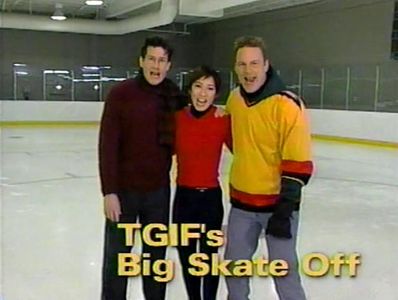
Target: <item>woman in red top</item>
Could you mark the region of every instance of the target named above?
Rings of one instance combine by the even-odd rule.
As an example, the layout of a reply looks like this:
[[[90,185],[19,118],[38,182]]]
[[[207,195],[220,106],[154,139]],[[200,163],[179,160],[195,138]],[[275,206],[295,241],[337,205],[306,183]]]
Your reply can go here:
[[[209,67],[203,66],[191,72],[187,90],[191,99],[191,105],[180,111],[176,115],[176,130],[175,149],[177,157],[177,186],[173,210],[173,223],[196,223],[205,224],[207,230],[220,230],[222,225],[223,213],[222,193],[219,182],[219,164],[224,142],[231,145],[230,121],[228,116],[217,117],[215,113],[216,108],[213,103],[220,89],[221,80],[217,72]],[[215,300],[219,281],[218,276],[207,275],[203,277],[189,275],[189,256],[197,252],[206,253],[210,258],[212,253],[217,253],[219,248],[207,246],[205,237],[201,240],[191,240],[189,246],[178,246],[178,251],[183,271],[183,275],[188,295],[190,300]],[[199,243],[199,251],[197,251],[197,243]]]

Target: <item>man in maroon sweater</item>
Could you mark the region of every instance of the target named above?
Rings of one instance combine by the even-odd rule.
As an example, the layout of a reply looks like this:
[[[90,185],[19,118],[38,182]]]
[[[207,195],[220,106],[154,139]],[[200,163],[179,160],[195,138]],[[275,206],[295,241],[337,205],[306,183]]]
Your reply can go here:
[[[159,223],[168,224],[170,198],[169,175],[171,160],[173,138],[173,114],[180,105],[179,89],[166,76],[171,64],[172,49],[162,38],[155,37],[147,39],[141,50],[139,61],[141,72],[137,78],[124,81],[112,88],[106,101],[101,122],[99,146],[99,162],[102,191],[104,198],[104,210],[106,218],[102,288],[102,300],[126,300],[127,277],[118,276],[118,253],[128,253],[132,248],[125,245],[124,230],[117,229],[117,223],[134,223],[138,220],[144,226],[151,223]],[[143,281],[143,289],[146,300],[161,300],[165,298],[165,283],[159,283],[149,276],[144,276]],[[166,247],[152,247],[143,243],[143,253],[149,253],[152,261],[164,258]]]

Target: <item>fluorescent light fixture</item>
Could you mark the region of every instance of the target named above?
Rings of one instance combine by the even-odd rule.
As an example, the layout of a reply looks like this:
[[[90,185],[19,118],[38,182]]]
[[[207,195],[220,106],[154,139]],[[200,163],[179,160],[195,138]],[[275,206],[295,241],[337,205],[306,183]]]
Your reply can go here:
[[[102,81],[123,81],[127,79],[122,77],[117,78],[119,77],[102,77]]]
[[[63,6],[62,4],[56,3],[55,6],[55,10],[52,16],[51,17],[52,20],[61,21],[66,20],[66,16],[64,14],[62,10]]]
[[[73,82],[99,82],[100,80],[101,79],[93,78],[85,78],[83,79],[73,79]]]
[[[101,68],[97,66],[84,66],[81,68],[85,71],[89,70],[92,71],[97,71]]]
[[[111,66],[92,66],[86,65],[88,66],[83,66],[82,69],[84,71],[97,71],[101,69],[111,69]]]
[[[28,72],[24,71],[16,71],[15,74],[20,75],[28,75]]]
[[[69,71],[65,70],[44,70],[43,73],[46,74],[69,74]]]
[[[64,16],[53,15],[52,14],[51,19],[57,21],[62,21],[66,20],[66,17]]]
[[[113,81],[123,81],[127,79],[123,77],[117,78],[119,77],[103,77],[101,78],[87,78],[77,79],[73,79],[74,82],[98,82],[102,81],[106,82]]]
[[[96,73],[85,73],[81,75],[84,77],[97,77],[101,75],[97,73]]]
[[[28,65],[21,63],[14,63],[13,66],[16,67],[25,67]]]
[[[93,6],[99,6],[103,5],[103,2],[105,1],[99,0],[86,0],[85,3],[86,5]]]

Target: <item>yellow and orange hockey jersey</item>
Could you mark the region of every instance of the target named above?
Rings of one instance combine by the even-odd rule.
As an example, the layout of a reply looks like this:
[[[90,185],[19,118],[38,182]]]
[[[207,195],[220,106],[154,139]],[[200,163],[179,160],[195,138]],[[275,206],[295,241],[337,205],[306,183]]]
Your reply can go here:
[[[282,176],[298,181],[303,185],[307,183],[313,172],[313,165],[311,155],[311,139],[309,123],[303,101],[291,92],[282,91],[263,93],[265,97],[251,104],[246,101],[240,91],[239,86],[230,93],[225,110],[231,115],[233,142],[233,159],[230,176],[230,192],[232,205],[246,210],[259,211],[272,207],[277,202],[280,190],[280,184]]]

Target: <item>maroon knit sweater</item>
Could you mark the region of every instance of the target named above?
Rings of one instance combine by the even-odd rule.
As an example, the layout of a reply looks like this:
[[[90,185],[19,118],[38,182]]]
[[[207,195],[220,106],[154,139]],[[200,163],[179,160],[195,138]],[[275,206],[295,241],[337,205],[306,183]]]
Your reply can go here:
[[[167,79],[158,86],[151,86],[141,77],[137,79],[130,79],[122,82],[112,88],[105,103],[100,129],[99,150],[99,165],[102,190],[103,195],[125,191],[134,191],[143,192],[155,190],[169,184],[169,172],[171,164],[171,153],[169,148],[161,144],[159,134],[163,108],[166,100],[161,94],[177,93],[178,88]]]

